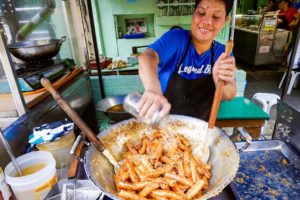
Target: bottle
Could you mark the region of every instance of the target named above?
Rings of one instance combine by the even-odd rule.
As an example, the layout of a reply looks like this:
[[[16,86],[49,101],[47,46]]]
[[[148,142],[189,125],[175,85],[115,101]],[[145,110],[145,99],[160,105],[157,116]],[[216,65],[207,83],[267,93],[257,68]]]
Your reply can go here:
[[[124,100],[123,106],[125,111],[126,111],[131,114],[139,120],[147,124],[156,124],[158,123],[160,118],[159,117],[159,111],[156,111],[149,120],[145,118],[140,116],[136,109],[138,104],[140,101],[142,97],[142,95],[141,94],[137,92],[134,92],[127,95]]]
[[[258,14],[262,14],[262,7],[259,7],[258,10]]]
[[[13,200],[14,198],[12,194],[11,190],[5,180],[5,177],[2,169],[0,166],[0,199],[3,200]]]

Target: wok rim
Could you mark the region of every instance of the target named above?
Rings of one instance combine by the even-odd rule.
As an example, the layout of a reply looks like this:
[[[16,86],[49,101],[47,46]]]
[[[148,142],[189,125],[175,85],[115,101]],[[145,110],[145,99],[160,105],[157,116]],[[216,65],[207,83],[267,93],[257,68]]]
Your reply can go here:
[[[97,108],[95,109],[104,113],[108,113],[119,114],[130,114],[128,112],[124,111],[104,111],[103,109]]]
[[[111,95],[113,96],[109,96],[102,99],[97,102],[95,108],[96,106],[96,110],[100,111],[106,114],[129,114],[127,115],[131,116],[130,113],[126,112],[125,110],[123,111],[107,111],[110,108],[114,106],[112,106],[107,109],[107,110],[103,109],[98,105],[105,103],[105,102],[110,100],[111,99],[119,99],[119,98],[123,99],[122,106],[124,101],[124,100],[126,96],[127,95]],[[115,104],[118,105],[120,104]]]
[[[214,191],[210,193],[207,193],[200,197],[201,200],[204,199],[208,199],[214,197],[218,195],[223,191],[225,187],[229,185],[237,174],[239,168],[240,160],[239,152],[235,144],[226,133],[219,128],[215,126],[214,130],[219,130],[218,133],[219,137],[225,137],[229,140],[231,145],[234,147],[237,157],[237,165],[233,167],[233,172],[231,176],[223,185],[219,187]],[[123,200],[120,198],[110,193],[106,192],[106,191],[98,182],[92,175],[93,174],[90,165],[89,166],[91,160],[89,160],[90,154],[93,154],[96,149],[93,145],[91,145],[84,154],[84,169],[88,178],[93,182],[97,188],[107,196],[113,199],[119,200]],[[100,140],[104,136],[112,129],[118,128],[119,127],[130,122],[137,121],[136,117],[131,119],[125,120],[122,121],[117,123],[98,133],[97,136]],[[169,117],[178,119],[182,118],[189,119],[194,119],[208,123],[209,122],[193,117],[181,115],[177,115],[173,114]]]
[[[8,46],[9,49],[15,49],[26,48],[39,47],[51,45],[58,43],[61,40],[59,39],[47,39],[43,40],[34,40],[22,42],[16,42],[9,45]],[[33,44],[36,42],[44,42],[48,44]]]

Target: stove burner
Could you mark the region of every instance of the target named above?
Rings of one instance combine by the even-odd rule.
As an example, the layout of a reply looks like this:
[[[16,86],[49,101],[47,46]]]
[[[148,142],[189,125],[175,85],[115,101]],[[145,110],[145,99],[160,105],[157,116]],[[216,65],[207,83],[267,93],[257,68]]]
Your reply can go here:
[[[58,60],[48,59],[50,60],[45,60],[38,62],[26,62],[18,64],[15,64],[16,71],[17,70],[27,68],[35,69],[39,69],[47,67],[52,66],[57,63],[61,62],[63,60]]]

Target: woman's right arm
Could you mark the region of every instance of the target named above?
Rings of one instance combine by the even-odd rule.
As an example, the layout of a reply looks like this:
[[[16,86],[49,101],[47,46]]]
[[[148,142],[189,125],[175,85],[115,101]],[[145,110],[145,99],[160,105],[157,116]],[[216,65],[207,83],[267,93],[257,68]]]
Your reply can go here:
[[[153,49],[148,48],[143,54],[138,57],[139,63],[139,74],[145,90],[144,91],[142,98],[137,108],[137,110],[141,116],[148,118],[152,118],[151,117],[155,111],[160,110],[160,118],[168,114],[170,110],[171,106],[168,101],[163,95],[161,88],[160,82],[158,76],[158,69],[159,57],[157,53]]]
[[[300,19],[300,15],[298,12],[293,15],[294,19],[289,25],[291,27],[297,27],[298,24]]]

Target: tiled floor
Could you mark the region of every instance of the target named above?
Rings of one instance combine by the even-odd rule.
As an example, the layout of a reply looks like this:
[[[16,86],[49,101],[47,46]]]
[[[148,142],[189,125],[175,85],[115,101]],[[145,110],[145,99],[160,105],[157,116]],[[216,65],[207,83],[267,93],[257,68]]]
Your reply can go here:
[[[269,93],[275,93],[281,97],[282,95],[283,88],[279,89],[278,90],[278,86],[286,68],[281,66],[277,68],[275,67],[256,67],[253,71],[253,69],[242,64],[238,63],[239,67],[247,72],[247,83],[244,96],[251,99],[254,94],[258,92]],[[292,90],[291,95],[284,95],[284,101],[289,105],[295,109],[300,112],[300,87],[298,82],[298,87]],[[276,118],[276,106],[273,106],[270,112],[271,119],[268,122],[268,127],[265,136],[269,139],[272,135]]]
[[[278,86],[283,75],[285,68],[280,67],[276,70],[265,67],[260,67],[262,68],[257,67],[253,72],[250,68],[240,67],[247,72],[247,83],[245,91],[245,96],[248,98],[252,98],[253,95],[258,92],[273,93],[278,94],[276,95],[282,96],[283,87],[280,89],[278,89]],[[284,98],[284,101],[294,108],[300,112],[300,90],[299,85],[298,83],[298,87],[294,88],[291,93],[290,95],[285,94]]]

